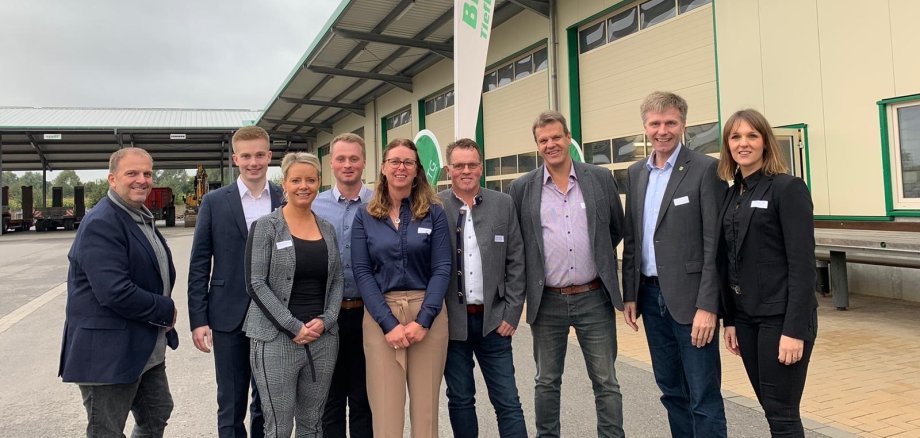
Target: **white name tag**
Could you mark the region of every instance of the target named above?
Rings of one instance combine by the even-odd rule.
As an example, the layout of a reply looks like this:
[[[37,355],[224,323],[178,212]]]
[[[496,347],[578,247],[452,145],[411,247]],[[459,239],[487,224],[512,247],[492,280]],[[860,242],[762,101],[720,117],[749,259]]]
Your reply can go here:
[[[502,243],[506,240],[505,239],[503,235],[495,235],[494,238],[494,242],[501,243]]]
[[[288,241],[284,241],[276,242],[276,248],[278,249],[282,249],[290,247],[293,245],[291,240],[286,240]]]
[[[419,227],[418,229],[418,233],[421,234],[431,235],[432,230],[428,228]]]
[[[673,200],[675,206],[679,206],[681,205],[688,204],[689,202],[689,197],[687,196],[682,196],[684,197],[677,198]]]
[[[751,205],[752,208],[756,208],[767,209],[768,207],[768,201],[766,200],[752,200]]]
[[[582,209],[586,209],[586,204],[584,202],[580,202],[582,203],[580,204]]]

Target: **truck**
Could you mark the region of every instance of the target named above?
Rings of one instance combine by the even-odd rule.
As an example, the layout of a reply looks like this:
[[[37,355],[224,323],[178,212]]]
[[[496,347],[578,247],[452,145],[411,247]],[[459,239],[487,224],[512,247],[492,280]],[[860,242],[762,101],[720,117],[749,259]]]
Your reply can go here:
[[[4,233],[11,230],[24,231],[28,231],[34,224],[34,216],[35,212],[33,208],[32,187],[28,186],[21,187],[22,201],[21,205],[26,207],[19,211],[11,211],[9,207],[9,187],[5,185],[2,189],[2,227],[0,230]]]
[[[166,227],[171,227],[175,226],[176,218],[176,214],[175,197],[171,188],[167,187],[154,187],[151,191],[146,199],[145,204],[147,208],[153,215],[156,220],[165,220]]]
[[[82,219],[85,215],[85,207],[84,186],[74,186],[74,208],[68,208],[63,206],[63,187],[52,187],[52,206],[47,208],[41,208],[36,210],[35,219],[35,228],[37,232],[49,231],[63,228],[68,231],[76,229]]]

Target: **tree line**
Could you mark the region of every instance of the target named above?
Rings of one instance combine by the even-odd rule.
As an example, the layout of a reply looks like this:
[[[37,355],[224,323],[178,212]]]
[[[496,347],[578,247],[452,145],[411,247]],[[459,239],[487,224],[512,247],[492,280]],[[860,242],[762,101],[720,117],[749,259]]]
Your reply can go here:
[[[83,182],[75,170],[65,170],[58,173],[53,180],[47,182],[48,192],[48,206],[51,207],[51,199],[52,187],[63,187],[63,203],[65,207],[74,207],[74,186],[84,186],[85,206],[90,208],[106,195],[109,185],[107,179],[99,179]],[[22,206],[21,186],[32,186],[33,194],[33,208],[42,208],[42,172],[26,172],[19,174],[6,170],[2,174],[2,184],[9,187],[9,206],[11,211],[21,210]],[[185,169],[164,169],[154,171],[154,187],[170,187],[173,191],[177,204],[184,203],[185,195],[193,192],[194,176],[189,176]],[[217,169],[210,169],[207,174],[216,176],[218,181],[221,172]]]

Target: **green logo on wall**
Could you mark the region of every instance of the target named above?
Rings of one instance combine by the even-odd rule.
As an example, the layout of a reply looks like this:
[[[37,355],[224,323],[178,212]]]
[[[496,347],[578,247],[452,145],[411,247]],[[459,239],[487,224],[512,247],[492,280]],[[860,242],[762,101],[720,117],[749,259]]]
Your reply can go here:
[[[444,165],[444,162],[439,144],[434,133],[428,130],[422,130],[416,136],[414,141],[418,150],[418,153],[422,167],[429,182],[433,187],[437,187],[437,182],[441,171]]]

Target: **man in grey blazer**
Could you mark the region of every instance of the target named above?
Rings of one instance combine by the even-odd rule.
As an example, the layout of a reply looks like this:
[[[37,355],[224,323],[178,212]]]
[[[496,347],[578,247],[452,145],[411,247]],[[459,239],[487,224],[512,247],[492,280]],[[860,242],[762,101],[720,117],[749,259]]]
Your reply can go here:
[[[524,300],[524,248],[512,199],[507,194],[479,187],[483,164],[478,146],[472,139],[462,138],[448,145],[446,153],[452,188],[439,193],[453,234],[451,241],[454,251],[454,270],[446,300],[450,335],[445,372],[450,420],[454,436],[461,438],[479,436],[475,402],[474,354],[482,372],[492,404],[496,412],[500,437],[526,437],[527,433],[515,379],[511,340],[521,316]]]
[[[687,101],[674,93],[654,92],[647,97],[640,109],[647,137],[653,148],[648,158],[631,165],[628,170],[623,265],[623,289],[626,323],[636,331],[639,315],[645,316],[645,331],[651,355],[656,382],[662,392],[661,401],[667,410],[672,436],[691,437],[726,437],[726,425],[723,402],[720,391],[721,377],[717,319],[720,297],[716,258],[718,243],[720,201],[726,187],[717,174],[717,160],[694,151],[681,144],[687,113]]]
[[[597,418],[597,435],[603,437],[624,435],[622,424],[622,399],[615,373],[616,343],[615,308],[622,310],[617,271],[616,247],[621,239],[623,214],[616,183],[608,169],[589,164],[573,162],[569,152],[571,137],[564,117],[556,111],[546,111],[533,123],[532,132],[545,164],[512,182],[510,193],[517,209],[525,249],[527,321],[531,326],[537,371],[535,379],[535,410],[537,437],[560,437],[560,389],[569,330],[574,327],[594,390]]]

